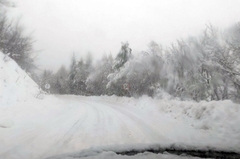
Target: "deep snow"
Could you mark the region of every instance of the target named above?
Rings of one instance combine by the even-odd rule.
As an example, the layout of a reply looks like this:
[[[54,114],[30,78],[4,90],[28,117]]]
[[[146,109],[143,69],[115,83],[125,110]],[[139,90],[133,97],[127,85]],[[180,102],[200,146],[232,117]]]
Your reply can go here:
[[[144,96],[139,99],[113,96],[111,97],[104,96],[98,97],[66,96],[44,95],[43,99],[36,98],[39,94],[39,88],[29,76],[12,60],[0,53],[0,154],[0,158],[8,159],[13,158],[23,159],[44,158],[54,155],[74,152],[94,147],[122,145],[137,144],[151,144],[155,143],[164,145],[165,144],[177,143],[183,145],[188,145],[204,147],[210,146],[221,149],[228,150],[240,151],[240,105],[229,101],[224,101],[202,102],[198,103],[190,101],[183,101],[163,99],[154,99]]]
[[[6,55],[0,52],[0,94],[1,108],[5,108],[10,106],[10,105],[15,103],[16,101],[21,102],[31,98],[39,93],[38,85],[30,78],[28,74],[19,67],[15,61],[14,61]]]

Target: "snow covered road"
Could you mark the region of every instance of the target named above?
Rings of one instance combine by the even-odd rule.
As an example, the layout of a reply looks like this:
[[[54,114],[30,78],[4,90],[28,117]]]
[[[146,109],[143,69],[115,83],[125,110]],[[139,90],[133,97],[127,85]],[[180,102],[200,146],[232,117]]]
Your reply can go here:
[[[178,142],[191,143],[195,142],[200,145],[204,143],[215,145],[225,142],[222,138],[217,137],[214,133],[194,129],[185,121],[177,120],[150,107],[148,111],[139,106],[135,106],[133,102],[128,105],[116,100],[119,98],[109,98],[93,97],[67,96],[56,96],[53,100],[51,96],[43,100],[36,100],[23,103],[22,106],[17,105],[12,108],[4,109],[0,115],[8,122],[14,123],[6,128],[0,128],[0,158],[9,159],[23,159],[46,158],[53,155],[77,151],[91,147],[111,145],[133,144],[152,143],[171,143]]]
[[[0,154],[0,158],[44,158],[54,154],[57,154],[67,152],[72,152],[93,146],[121,144],[142,143],[151,143],[169,140],[162,135],[157,127],[151,124],[150,120],[145,120],[138,116],[137,108],[134,113],[112,104],[102,103],[96,103],[96,101],[91,101],[77,97],[63,96],[60,97],[64,108],[60,112],[59,110],[50,116],[37,116],[38,123],[31,123],[31,121],[24,120],[19,127],[14,127],[7,129],[0,129],[1,134],[0,139],[4,141],[4,145],[1,145]],[[166,129],[163,126],[162,129]],[[45,117],[45,119],[40,119]]]

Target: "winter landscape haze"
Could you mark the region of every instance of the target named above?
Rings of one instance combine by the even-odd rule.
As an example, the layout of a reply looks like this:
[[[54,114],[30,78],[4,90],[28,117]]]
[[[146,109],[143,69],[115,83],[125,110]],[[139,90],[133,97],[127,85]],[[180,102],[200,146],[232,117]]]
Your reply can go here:
[[[0,115],[0,159],[37,159],[50,158],[54,159],[83,158],[197,158],[202,156],[190,156],[184,153],[180,156],[175,153],[170,153],[169,149],[179,150],[228,152],[240,154],[240,43],[240,25],[237,20],[223,29],[209,23],[203,28],[201,33],[190,36],[184,39],[177,40],[166,48],[154,41],[150,41],[146,48],[142,51],[135,51],[130,42],[119,42],[121,45],[117,53],[101,54],[101,58],[96,58],[94,53],[79,54],[69,49],[71,56],[65,55],[65,63],[59,62],[57,66],[47,68],[36,64],[36,55],[42,53],[36,50],[37,37],[32,34],[27,34],[19,19],[18,23],[10,18],[18,12],[12,10],[18,7],[14,1],[0,0]],[[167,148],[164,152],[155,153],[149,150],[158,150],[162,148]],[[20,10],[23,4],[32,4],[26,0],[19,4]],[[40,56],[42,61],[49,61],[49,57]],[[129,151],[137,153],[133,155],[125,155]],[[236,5],[238,1],[225,7]],[[189,5],[190,1],[181,1]],[[225,4],[226,0],[218,2]],[[232,12],[238,13],[234,8]],[[48,3],[44,1],[40,4]],[[37,4],[41,2],[36,0]],[[54,0],[51,3],[56,4]],[[54,58],[50,60],[58,60]]]

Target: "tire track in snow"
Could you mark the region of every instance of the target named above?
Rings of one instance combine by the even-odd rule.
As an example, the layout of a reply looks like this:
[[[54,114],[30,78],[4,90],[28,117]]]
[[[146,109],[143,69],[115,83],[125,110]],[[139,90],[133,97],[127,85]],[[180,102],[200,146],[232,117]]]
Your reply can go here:
[[[54,147],[45,152],[44,153],[40,158],[41,159],[47,157],[48,157],[48,156],[51,152],[55,153],[53,152],[58,152],[62,147],[67,145],[73,136],[76,132],[75,130],[76,130],[83,125],[84,122],[87,118],[89,114],[88,105],[87,107],[86,105],[87,111],[83,117],[81,117],[76,121],[74,123],[62,137],[50,147]]]
[[[134,114],[120,107],[108,104],[104,103],[111,108],[116,110],[117,111],[121,112],[122,114],[128,118],[129,118],[136,123],[137,123],[138,126],[143,132],[150,140],[152,142],[162,142],[162,140],[169,141],[169,139],[168,139],[151,127],[151,126],[141,119]]]
[[[121,127],[121,132],[122,133],[115,134],[114,138],[116,138],[117,135],[121,135],[116,139],[121,139],[120,143],[121,142],[127,138],[128,138],[128,141],[135,141],[133,137],[130,138],[130,137],[132,134],[129,129],[123,121],[119,115],[121,113],[114,111],[116,110],[109,109],[109,107],[105,105],[101,104],[96,105],[98,106],[94,105],[94,107],[100,112],[103,117],[103,124],[98,124],[101,125],[100,128],[103,131],[105,131],[106,136],[108,136],[109,130],[113,125],[114,123],[115,125],[113,126]],[[106,139],[105,142],[107,143],[111,143],[112,145],[112,140],[107,137]],[[108,124],[108,125],[105,124],[109,123]],[[123,126],[124,129],[122,129]],[[108,120],[105,119],[107,118]]]
[[[133,136],[131,131],[130,130],[127,126],[123,119],[122,120],[121,115],[123,114],[118,111],[111,109],[108,108],[110,107],[102,104],[98,104],[98,109],[102,111],[102,108],[104,108],[104,111],[109,113],[107,113],[108,116],[108,120],[106,121],[111,121],[115,120],[115,122],[119,124],[118,127],[119,125],[122,129],[120,130],[122,130],[120,136],[121,134],[121,138],[122,140],[120,142],[125,139],[125,141],[127,137],[129,142],[130,141],[134,143],[135,141],[136,143],[136,141]],[[109,127],[113,126],[111,125],[111,123]]]
[[[14,149],[14,147],[4,155],[9,155],[9,153],[15,153],[16,148],[19,152],[29,147],[31,152],[29,154],[34,157],[25,156],[28,158],[44,158],[58,153],[63,153],[64,150],[69,151],[76,149],[81,150],[81,148],[87,148],[91,146],[109,145],[116,144],[127,144],[138,143],[141,138],[144,138],[143,142],[161,142],[167,140],[161,135],[160,131],[154,129],[153,125],[151,125],[151,121],[143,119],[135,112],[131,112],[125,108],[121,108],[120,104],[110,104],[106,102],[98,102],[83,98],[75,97],[67,97],[65,100],[63,96],[63,99],[66,103],[66,109],[50,117],[46,127],[37,127],[37,129],[30,129],[32,130],[23,132],[23,138]],[[35,147],[31,148],[31,145],[34,141]],[[19,145],[24,146],[18,150]],[[72,107],[67,106],[71,102]],[[58,129],[64,134],[58,133]],[[80,111],[81,116],[79,118],[78,115]],[[38,144],[44,146],[35,146]],[[47,145],[43,145],[45,141]],[[0,157],[1,158],[5,158],[4,156]],[[18,142],[20,140],[16,138]]]
[[[128,111],[123,109],[116,106],[110,105],[105,103],[103,104],[98,103],[97,107],[98,110],[108,112],[112,118],[113,121],[113,119],[115,120],[117,119],[120,124],[117,125],[120,126],[120,125],[125,127],[124,131],[121,132],[122,139],[126,141],[126,138],[130,139],[132,141],[137,141],[137,140],[133,138],[138,135],[136,130],[135,129],[135,133],[133,128],[130,127],[135,126],[137,126],[138,130],[142,132],[149,141],[153,142],[162,141],[168,140],[156,130],[151,127],[151,126],[141,119],[132,113],[128,112]],[[124,119],[129,119],[127,120],[122,120]],[[133,123],[138,123],[136,124],[131,124]],[[130,136],[128,135],[131,134]],[[128,142],[129,144],[129,139]]]
[[[37,139],[38,141],[40,136],[42,140],[44,138],[49,138],[52,136],[48,136],[48,132],[49,130],[45,128],[47,127],[39,126],[41,127],[32,128],[28,131],[23,131],[22,134],[19,134],[16,139],[16,141],[18,141],[15,146],[14,146],[7,150],[3,152],[1,152],[0,157],[3,158],[4,158],[13,152],[18,151],[18,149],[26,150],[29,151],[29,147],[28,149],[22,146],[28,145],[26,146],[32,145]],[[72,114],[70,113],[66,116],[64,115],[59,118],[53,120],[49,123],[57,123],[71,116]],[[52,127],[54,129],[60,124],[53,124]],[[60,114],[62,113],[60,112],[59,112]],[[34,126],[33,124],[32,126]],[[43,137],[42,135],[43,133]],[[30,148],[31,150],[31,147]]]
[[[86,134],[86,128],[89,128],[89,124],[91,129],[92,128],[94,128],[93,125],[97,125],[98,126],[96,130],[95,130],[98,134],[102,129],[105,124],[101,122],[102,123],[99,123],[101,116],[104,118],[103,112],[99,109],[96,108],[96,104],[94,104],[90,102],[81,100],[81,103],[84,103],[84,107],[87,109],[87,113],[84,116],[82,120],[79,120],[82,118],[80,118],[74,123],[70,129],[68,129],[68,132],[64,134],[64,136],[60,139],[53,145],[50,147],[56,147],[54,150],[53,148],[43,154],[41,158],[46,157],[48,156],[46,155],[54,155],[54,153],[60,153],[64,150],[70,147],[75,144],[79,137],[81,139],[80,142],[80,143],[85,141],[83,140],[89,140],[88,136]],[[72,99],[77,100],[76,105],[80,104],[79,103],[79,99],[75,98]],[[80,134],[78,133],[84,132],[85,135]],[[93,121],[94,121],[92,124],[90,123]],[[86,125],[83,125],[87,123],[87,127]],[[74,141],[72,144],[71,141]],[[77,140],[76,138],[77,136]]]

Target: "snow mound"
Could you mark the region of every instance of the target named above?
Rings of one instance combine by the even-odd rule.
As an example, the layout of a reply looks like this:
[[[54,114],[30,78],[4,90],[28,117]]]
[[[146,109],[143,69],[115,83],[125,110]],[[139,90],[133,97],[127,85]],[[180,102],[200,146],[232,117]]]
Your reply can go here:
[[[214,144],[208,142],[201,139],[195,138],[193,141],[184,139],[189,132],[185,132],[183,128],[180,127],[175,129],[178,133],[177,135],[173,133],[171,138],[178,142],[190,143],[194,142],[200,145],[201,140],[203,145],[217,146],[222,147],[227,147],[232,150],[236,148],[239,149],[240,141],[240,104],[235,103],[229,100],[221,101],[209,101],[211,102],[203,101],[199,102],[191,101],[183,101],[172,99],[173,100],[165,99],[154,99],[150,97],[144,96],[137,99],[133,98],[121,97],[111,96],[113,97],[102,96],[101,98],[95,97],[91,97],[91,100],[95,100],[108,103],[120,103],[120,106],[134,112],[134,107],[142,111],[143,116],[149,116],[157,119],[160,115],[164,120],[169,119],[174,119],[178,123],[182,123],[192,129],[196,130],[196,133],[210,134],[214,137],[218,138]],[[158,121],[156,120],[156,126]],[[179,136],[176,139],[175,136]]]
[[[35,96],[39,93],[38,85],[30,78],[28,74],[19,67],[17,63],[6,55],[4,55],[1,51],[0,54],[0,101],[1,105],[0,106],[1,108],[9,106],[15,102],[21,101],[25,101],[29,98],[31,98]]]
[[[209,101],[211,102],[205,101],[198,102],[192,101],[182,101],[171,99],[173,100],[165,99],[154,99],[147,96],[143,96],[138,99],[133,98],[121,97],[113,97],[109,98],[103,96],[102,98],[108,102],[116,102],[122,103],[123,106],[129,106],[127,107],[133,106],[137,107],[145,112],[154,113],[152,112],[157,111],[165,115],[170,116],[178,120],[190,120],[194,122],[190,126],[207,131],[210,130],[215,130],[222,133],[228,133],[229,131],[229,136],[237,135],[240,139],[240,124],[239,126],[240,120],[240,104],[235,103],[229,100],[219,101]]]
[[[231,136],[238,135],[240,138],[240,125],[239,127],[240,119],[240,115],[239,117],[240,109],[240,105],[232,102],[233,101],[228,100],[222,101],[210,101],[212,102],[202,101],[198,103],[189,101],[183,102],[172,100],[167,102],[162,101],[162,102],[157,105],[160,109],[160,110],[166,113],[171,113],[174,118],[179,119],[190,119],[195,121],[195,123],[191,125],[197,129],[201,129],[206,131],[211,130],[215,130],[222,133],[228,133],[230,137]]]

